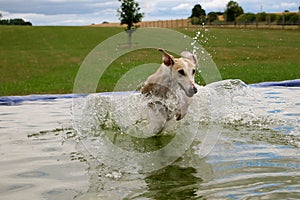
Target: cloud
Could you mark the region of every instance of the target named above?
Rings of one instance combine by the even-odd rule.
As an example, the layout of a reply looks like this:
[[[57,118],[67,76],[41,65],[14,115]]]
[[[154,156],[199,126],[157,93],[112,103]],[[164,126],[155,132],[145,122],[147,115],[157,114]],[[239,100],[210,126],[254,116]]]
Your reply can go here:
[[[181,4],[180,4],[172,8],[173,11],[186,10],[187,10],[191,9],[191,5],[187,3],[183,3]]]
[[[0,0],[0,7],[3,18],[22,18],[33,23],[33,25],[88,25],[94,23],[101,23],[104,21],[110,21],[108,22],[118,21],[117,15],[116,11],[120,4],[118,1],[96,0],[28,0],[26,1],[22,0]]]
[[[208,11],[207,13],[211,11],[219,11],[223,12],[225,10],[227,2],[223,0],[214,0],[210,1],[202,0],[201,2],[200,0],[200,5],[207,11]]]
[[[1,9],[11,13],[37,13],[49,15],[66,14],[86,14],[96,12],[99,8],[103,9],[110,8],[115,8],[119,6],[119,2],[115,0],[114,1],[102,0],[25,0],[27,1],[21,0],[0,0],[0,7]]]
[[[21,18],[25,20],[25,21],[29,21],[33,23],[33,25],[57,25],[61,26],[74,25],[89,25],[93,23],[99,24],[105,21],[107,21],[111,22],[116,21],[114,18],[115,16],[111,17],[111,13],[115,12],[115,10],[111,10],[107,9],[109,10],[104,10],[98,13],[78,14],[62,14],[50,15],[35,13],[12,13],[0,11],[3,14],[4,18],[10,19],[11,18]]]
[[[47,2],[62,3],[75,3],[73,2],[79,3],[77,2],[83,3],[96,2],[98,1],[92,0],[41,0],[38,2]],[[97,2],[102,1],[100,0]],[[35,1],[33,0],[32,0],[30,1]]]
[[[96,3],[92,3],[88,4],[91,6],[100,7],[115,7],[120,5],[120,3],[116,1],[109,1],[107,2],[102,2]]]
[[[293,8],[297,8],[297,4],[295,3],[284,3],[286,2],[280,4],[282,8],[293,9]]]
[[[88,25],[92,23],[101,23],[104,21],[115,22],[119,21],[116,10],[120,7],[120,2],[117,0],[25,0],[0,0],[0,8],[4,17],[2,18],[23,18],[33,23],[33,25]],[[177,0],[135,0],[140,4],[141,12],[148,13],[148,18],[143,20],[173,19],[188,18],[191,14],[192,9],[196,4],[200,4],[206,12],[217,11],[224,12],[224,11],[229,0],[191,0],[187,1]],[[285,10],[294,11],[298,11],[299,4],[299,0],[285,0],[283,3],[282,0],[263,1],[259,0],[236,0],[244,10],[246,12],[260,12],[261,10],[267,12],[282,12]]]

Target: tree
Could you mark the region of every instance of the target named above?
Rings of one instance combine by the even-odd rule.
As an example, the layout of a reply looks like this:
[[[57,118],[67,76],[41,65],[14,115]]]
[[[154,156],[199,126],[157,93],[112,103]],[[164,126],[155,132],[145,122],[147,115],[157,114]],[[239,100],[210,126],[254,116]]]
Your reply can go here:
[[[31,22],[27,22],[20,18],[17,18],[13,19],[4,19],[0,20],[0,25],[23,25],[32,26],[32,23]]]
[[[265,12],[261,12],[256,14],[256,18],[258,22],[265,22],[267,19],[267,13]]]
[[[236,20],[236,18],[244,13],[243,9],[237,2],[233,1],[229,1],[226,7],[226,9],[224,13],[226,18],[227,23],[228,22],[232,22]]]
[[[196,4],[192,10],[192,13],[191,18],[193,17],[197,17],[206,16],[206,13],[204,9],[201,8],[203,7],[199,4]]]
[[[143,14],[139,12],[140,10],[139,4],[133,0],[119,0],[119,1],[121,4],[120,8],[117,11],[119,15],[119,20],[120,18],[121,25],[126,24],[127,24],[127,30],[131,30],[135,23],[141,22],[141,20],[143,16]]]
[[[256,18],[256,15],[253,13],[247,13],[243,14],[237,17],[236,20],[243,23],[251,23],[255,22]]]
[[[209,23],[213,22],[218,20],[218,13],[216,12],[209,12],[211,13],[207,13],[209,14],[207,15]]]
[[[200,24],[204,22],[206,17],[206,13],[204,9],[201,8],[203,7],[199,4],[196,4],[192,10],[192,13],[190,17],[192,21],[192,24]]]
[[[295,25],[299,23],[299,15],[296,13],[283,13],[282,15],[278,15],[276,16],[277,20],[277,24],[280,25]]]

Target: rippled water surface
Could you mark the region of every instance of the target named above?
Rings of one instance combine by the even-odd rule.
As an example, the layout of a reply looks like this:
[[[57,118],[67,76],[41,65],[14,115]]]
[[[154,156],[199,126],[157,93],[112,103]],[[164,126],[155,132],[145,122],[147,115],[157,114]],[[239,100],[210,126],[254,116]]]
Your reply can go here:
[[[300,87],[248,87],[236,80],[217,82],[205,87],[199,87],[199,92],[194,98],[187,116],[179,122],[172,122],[159,136],[136,137],[136,132],[148,130],[147,121],[142,119],[148,108],[138,93],[98,94],[73,99],[63,98],[48,100],[26,101],[16,104],[0,106],[0,193],[1,199],[49,199],[225,199],[300,199]],[[153,158],[151,154],[173,143],[175,139],[183,143],[175,143],[174,155],[171,160],[167,149]],[[178,153],[183,149],[184,153]]]

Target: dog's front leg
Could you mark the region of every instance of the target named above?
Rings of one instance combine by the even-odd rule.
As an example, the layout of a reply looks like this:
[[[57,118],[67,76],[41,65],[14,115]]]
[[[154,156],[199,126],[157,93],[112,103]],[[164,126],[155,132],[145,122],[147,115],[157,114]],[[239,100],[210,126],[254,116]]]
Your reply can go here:
[[[191,98],[187,97],[184,97],[183,101],[179,103],[180,105],[178,111],[175,116],[176,116],[176,120],[178,121],[184,118],[188,111],[189,106],[191,102]]]

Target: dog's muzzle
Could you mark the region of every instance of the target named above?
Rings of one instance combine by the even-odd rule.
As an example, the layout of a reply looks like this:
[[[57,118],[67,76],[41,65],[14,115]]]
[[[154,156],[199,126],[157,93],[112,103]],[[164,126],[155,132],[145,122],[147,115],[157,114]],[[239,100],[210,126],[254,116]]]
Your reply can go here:
[[[186,95],[189,97],[191,97],[198,92],[197,88],[195,87],[191,88],[187,91],[189,92],[186,92]]]
[[[191,97],[198,92],[197,88],[194,86],[188,89],[189,90],[185,90],[185,88],[180,84],[179,84],[182,89],[184,90],[185,94],[189,97]]]

